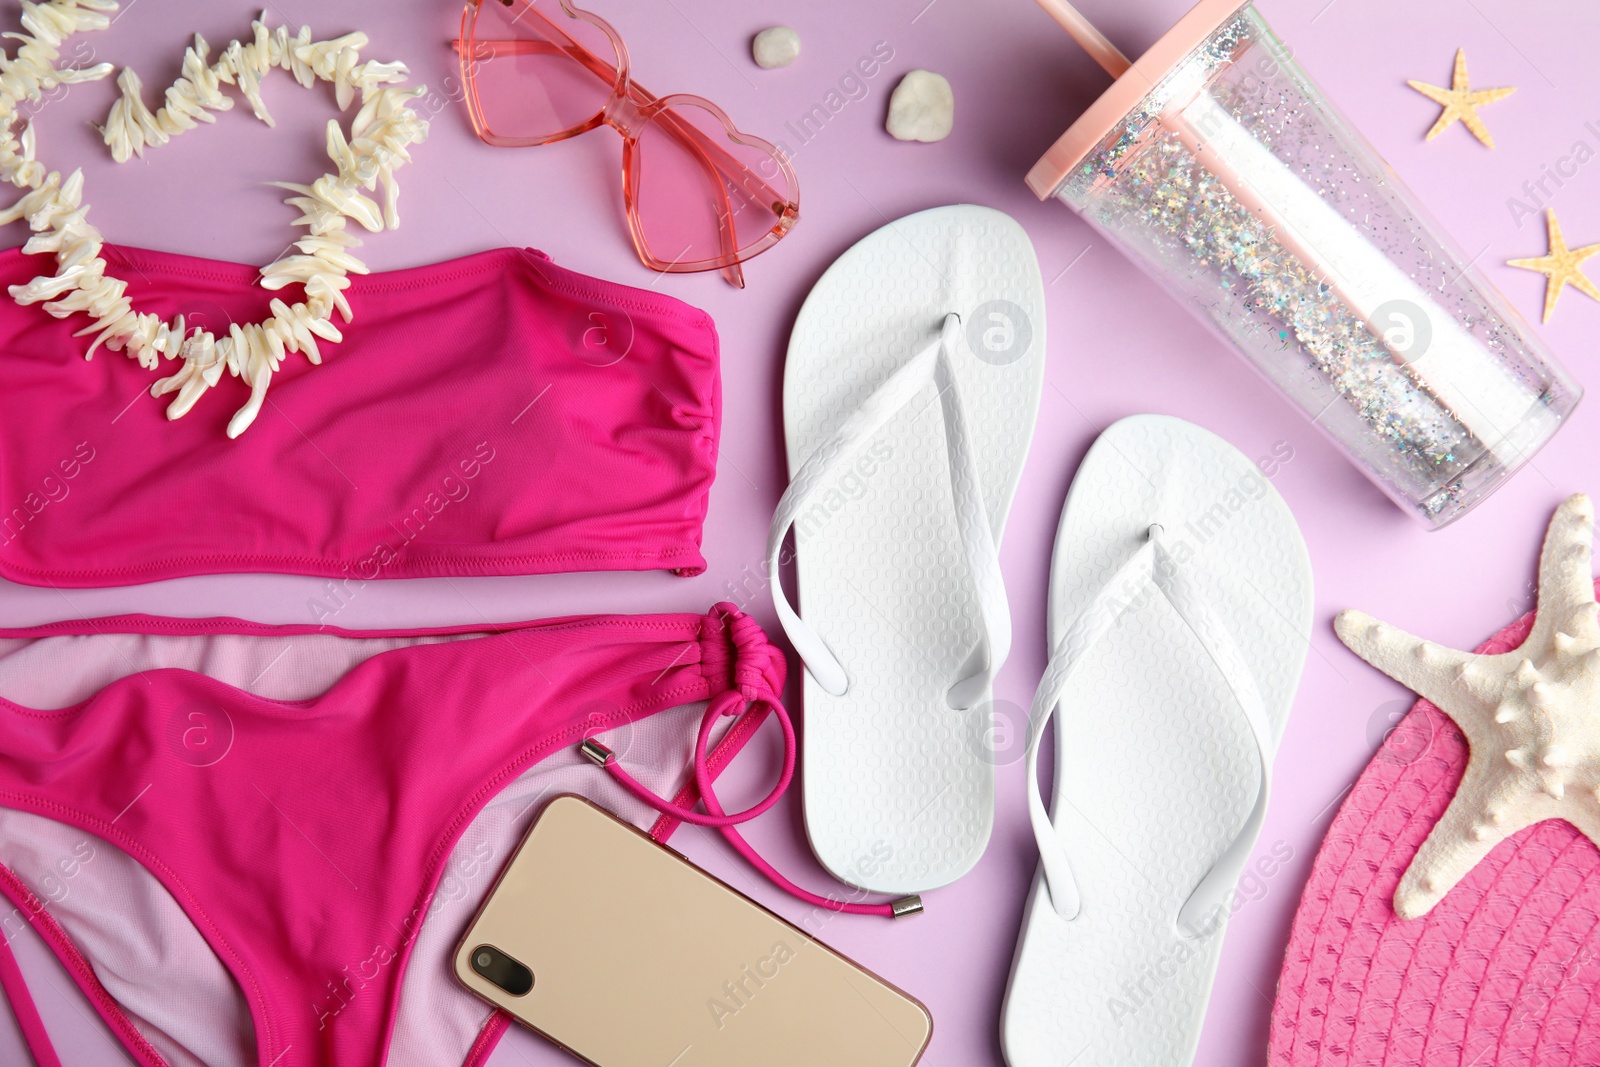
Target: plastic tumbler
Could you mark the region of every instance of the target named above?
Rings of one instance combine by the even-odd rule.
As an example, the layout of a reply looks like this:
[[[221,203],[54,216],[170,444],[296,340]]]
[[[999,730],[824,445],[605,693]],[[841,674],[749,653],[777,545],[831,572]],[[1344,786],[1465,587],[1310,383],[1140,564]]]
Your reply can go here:
[[[1396,503],[1430,527],[1444,526],[1488,496],[1552,436],[1581,397],[1581,389],[1498,294],[1427,217],[1368,143],[1328,104],[1248,1],[1202,0],[1135,63],[1129,61],[1063,0],[1039,0],[1116,79],[1027,174],[1034,192],[1066,202],[1206,321],[1293,401]]]

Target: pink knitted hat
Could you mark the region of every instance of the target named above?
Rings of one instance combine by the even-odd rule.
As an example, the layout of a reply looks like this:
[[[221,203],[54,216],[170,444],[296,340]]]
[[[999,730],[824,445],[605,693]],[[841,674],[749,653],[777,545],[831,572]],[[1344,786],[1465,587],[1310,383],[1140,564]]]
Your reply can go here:
[[[1466,766],[1469,747],[1457,726],[1431,702],[1420,698],[1363,772],[1334,820],[1318,854],[1295,919],[1273,1010],[1269,1056],[1270,1067],[1395,1065],[1437,1067],[1565,1067],[1600,1064],[1600,851],[1568,823],[1555,819],[1536,824],[1503,842],[1423,918],[1398,920],[1391,901],[1402,873],[1450,801]],[[1533,626],[1531,612],[1487,641],[1479,652],[1498,653],[1518,647]]]

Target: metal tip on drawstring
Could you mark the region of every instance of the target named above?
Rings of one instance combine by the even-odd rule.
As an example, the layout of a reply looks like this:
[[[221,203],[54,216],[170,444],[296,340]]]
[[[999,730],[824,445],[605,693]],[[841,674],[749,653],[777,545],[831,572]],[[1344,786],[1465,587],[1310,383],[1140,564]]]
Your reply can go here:
[[[890,902],[892,917],[897,919],[923,912],[924,906],[920,895],[913,894]]]
[[[614,756],[613,750],[591,738],[585,740],[580,746],[581,754],[600,767],[606,767]]]

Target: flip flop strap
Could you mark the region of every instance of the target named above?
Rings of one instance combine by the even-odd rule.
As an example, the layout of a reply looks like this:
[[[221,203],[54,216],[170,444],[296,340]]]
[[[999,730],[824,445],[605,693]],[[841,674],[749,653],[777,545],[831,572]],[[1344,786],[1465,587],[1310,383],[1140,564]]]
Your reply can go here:
[[[946,314],[939,336],[876,388],[828,439],[806,459],[779,501],[769,532],[767,555],[770,582],[779,621],[813,678],[831,695],[843,695],[849,687],[848,675],[830,645],[792,608],[779,579],[783,544],[791,528],[834,473],[931,382],[938,390],[956,516],[965,558],[980,610],[980,638],[947,693],[950,706],[964,710],[978,702],[1008,655],[1011,642],[1011,624],[994,535],[989,522],[967,422],[950,359],[960,334],[960,316]]]
[[[1235,837],[1181,906],[1177,918],[1179,928],[1192,935],[1204,934],[1222,914],[1261,828],[1270,796],[1272,735],[1258,687],[1236,642],[1162,543],[1161,527],[1152,525],[1148,540],[1109,580],[1068,627],[1054,649],[1033,700],[1026,763],[1028,810],[1039,849],[1046,887],[1055,910],[1063,919],[1074,919],[1081,909],[1081,896],[1064,847],[1044,807],[1038,787],[1038,754],[1044,729],[1060,701],[1073,669],[1149,585],[1157,587],[1195,636],[1221,674],[1250,729],[1259,763],[1259,784],[1253,806]]]

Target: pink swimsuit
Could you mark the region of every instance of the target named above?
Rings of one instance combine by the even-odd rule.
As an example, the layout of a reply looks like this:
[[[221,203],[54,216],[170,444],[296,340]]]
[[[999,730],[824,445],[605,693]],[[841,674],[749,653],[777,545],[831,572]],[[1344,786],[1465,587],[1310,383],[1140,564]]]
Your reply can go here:
[[[121,585],[202,573],[281,572],[347,579],[653,569],[701,573],[701,529],[715,469],[720,405],[717,336],[708,315],[675,299],[575,274],[534,251],[505,249],[423,268],[352,277],[353,324],[317,367],[298,354],[287,359],[255,424],[236,441],[224,437],[226,423],[249,389],[228,377],[181,419],[169,422],[149,386],[177,365],[153,372],[104,349],[85,363],[81,316],[63,321],[0,298],[0,362],[7,407],[0,429],[0,576],[28,584],[77,587]],[[232,317],[257,322],[269,312],[254,268],[176,255],[108,247],[105,254],[140,309],[223,333]],[[0,289],[50,271],[46,257],[0,251]]]
[[[298,1067],[481,1064],[507,1023],[456,983],[449,962],[455,939],[546,798],[579,790],[663,839],[683,820],[715,828],[769,878],[820,909],[891,915],[893,906],[822,898],[792,885],[749,849],[735,827],[775,804],[794,773],[795,734],[780,701],[785,663],[751,619],[722,604],[706,615],[576,617],[493,628],[366,632],[134,616],[0,631],[0,891],[14,907],[0,918],[0,978],[41,1067],[56,1062],[7,943],[27,925],[43,936],[141,1067]],[[76,323],[0,301],[0,347],[8,409],[0,428],[0,576],[53,587],[122,584],[210,572],[279,571],[366,581],[382,577],[656,568],[701,573],[700,532],[717,460],[718,339],[707,316],[674,300],[572,274],[536,252],[503,250],[427,268],[353,278],[354,327],[318,367],[292,356],[250,430],[228,441],[229,382],[172,423],[149,391],[153,373],[114,352],[84,362]],[[141,308],[212,329],[265,310],[252,268],[115,248],[106,253]],[[713,795],[713,778],[770,716],[781,726],[785,756],[777,782],[763,802],[729,815]],[[0,286],[27,281],[41,266],[15,251],[0,253]]]
[[[778,705],[786,667],[755,624],[726,604],[705,615],[597,616],[515,624],[489,634],[446,629],[364,633],[135,616],[0,631],[0,890],[16,908],[0,920],[8,941],[25,920],[43,935],[138,1064],[159,1065],[475,1064],[487,1056],[506,1023],[455,984],[447,962],[454,940],[544,798],[580,789],[644,827],[655,814],[578,755],[576,745],[596,736],[660,792],[683,789],[696,717],[721,730],[701,769],[708,782]],[[0,979],[18,1003],[9,954],[0,950]],[[656,820],[658,838],[676,823]]]

